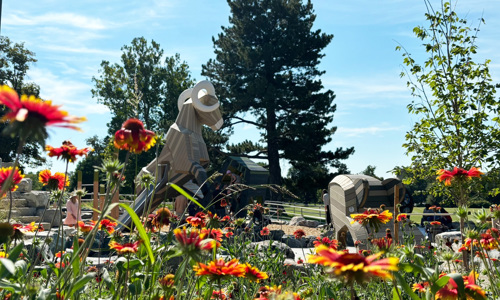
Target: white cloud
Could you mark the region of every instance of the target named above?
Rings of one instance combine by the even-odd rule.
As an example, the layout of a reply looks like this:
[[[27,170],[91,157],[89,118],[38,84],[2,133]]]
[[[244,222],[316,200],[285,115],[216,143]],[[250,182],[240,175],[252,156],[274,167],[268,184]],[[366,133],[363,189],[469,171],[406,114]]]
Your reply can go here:
[[[358,137],[364,135],[374,135],[379,134],[383,132],[389,132],[400,131],[405,130],[403,126],[371,126],[367,127],[353,128],[339,127],[336,134],[340,135],[344,135],[350,137]]]
[[[83,29],[98,30],[103,30],[112,26],[112,24],[106,21],[106,22],[98,18],[81,15],[73,13],[61,12],[63,13],[48,13],[36,16],[30,16],[23,12],[19,11],[16,11],[6,15],[3,21],[5,25],[28,26],[36,26],[57,25],[70,26]]]
[[[89,114],[105,114],[109,112],[109,109],[104,105],[96,103],[96,100],[92,98],[90,92],[91,86],[80,81],[64,79],[59,77],[48,70],[38,68],[34,68],[29,71],[29,78],[41,86],[41,96],[43,99],[52,100],[54,104],[63,105],[62,109],[67,111],[75,115],[81,116],[83,112]]]
[[[40,47],[50,51],[68,52],[67,53],[83,54],[102,55],[103,55],[115,57],[119,57],[121,53],[121,51],[108,50],[93,48],[79,47],[73,47],[57,45],[43,45]]]

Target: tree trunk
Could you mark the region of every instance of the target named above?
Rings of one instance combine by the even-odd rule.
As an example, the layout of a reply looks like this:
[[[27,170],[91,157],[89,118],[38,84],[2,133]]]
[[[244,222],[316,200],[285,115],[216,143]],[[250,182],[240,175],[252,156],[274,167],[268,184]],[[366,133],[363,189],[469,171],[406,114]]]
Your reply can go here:
[[[269,168],[270,177],[269,179],[269,183],[281,186],[281,169],[279,163],[279,151],[278,134],[276,128],[276,115],[274,109],[267,108],[267,145]],[[271,193],[271,200],[277,201],[281,199],[281,194]]]

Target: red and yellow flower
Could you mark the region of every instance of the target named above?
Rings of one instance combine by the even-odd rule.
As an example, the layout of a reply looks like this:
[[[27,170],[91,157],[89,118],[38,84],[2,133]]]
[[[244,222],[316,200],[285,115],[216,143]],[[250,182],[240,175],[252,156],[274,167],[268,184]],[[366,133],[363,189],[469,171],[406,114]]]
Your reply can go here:
[[[441,169],[436,172],[438,176],[437,178],[440,182],[444,181],[446,186],[450,186],[452,182],[452,180],[463,179],[470,179],[473,177],[481,177],[484,173],[480,172],[479,168],[472,167],[469,171],[466,171],[466,170],[462,168],[454,167],[453,171],[449,171],[444,169]]]
[[[168,274],[158,280],[163,289],[170,289],[174,287],[175,282],[174,277],[175,279],[175,275],[173,274]]]
[[[400,213],[402,214],[398,214],[396,220],[398,221],[396,222],[401,222],[406,220],[408,219],[408,215],[404,213]]]
[[[8,121],[12,124],[19,123],[23,123],[23,128],[36,130],[48,126],[55,126],[69,128],[79,130],[79,128],[69,124],[75,124],[87,120],[83,117],[68,116],[68,112],[60,110],[60,106],[52,105],[52,101],[44,101],[33,96],[22,95],[20,99],[18,95],[14,90],[4,84],[3,86],[0,86],[0,104],[8,107],[11,111],[3,116],[2,121]]]
[[[398,267],[399,259],[394,257],[390,257],[382,259],[378,259],[383,253],[379,253],[365,257],[363,255],[336,251],[324,245],[321,245],[316,248],[316,254],[308,256],[308,262],[310,263],[323,265],[327,268],[326,271],[336,277],[341,277],[348,282],[355,281],[359,283],[362,283],[376,277],[383,279],[393,279],[392,271],[397,271]]]
[[[393,214],[388,210],[382,211],[378,209],[366,209],[363,213],[359,214],[352,214],[349,216],[353,219],[350,224],[358,223],[364,226],[369,226],[374,228],[376,232],[380,228],[381,224],[385,224],[389,222],[393,218]]]
[[[245,266],[244,267],[245,277],[251,281],[259,282],[260,280],[264,280],[268,278],[268,277],[267,273],[263,272],[258,270],[258,268],[254,267],[247,263],[243,265]]]
[[[18,188],[17,184],[21,182],[25,175],[22,175],[19,170],[18,167],[12,168],[14,167],[9,167],[5,168],[0,168],[0,186],[2,191],[8,191],[6,190],[14,191]],[[10,180],[10,184],[8,183],[7,182],[12,172],[12,179]],[[6,185],[9,184],[9,186],[4,187],[4,185]],[[0,195],[0,197],[4,196],[5,194],[4,195]]]
[[[93,225],[84,223],[83,221],[79,221],[78,224],[80,231],[82,231],[82,233],[86,234],[90,232],[94,227]]]
[[[326,246],[335,250],[339,249],[338,248],[338,240],[334,239],[331,239],[331,240],[327,237],[320,238],[319,235],[313,243],[314,247],[317,247],[322,244]]]
[[[438,226],[441,225],[441,222],[437,221],[433,221],[429,223],[431,224],[430,225]]]
[[[141,241],[139,240],[133,243],[127,243],[121,244],[115,241],[111,241],[109,244],[110,249],[113,249],[120,254],[127,254],[136,253],[138,250]]]
[[[206,265],[202,263],[198,263],[197,265],[193,267],[193,270],[197,276],[208,276],[212,279],[224,279],[228,278],[232,276],[237,277],[245,277],[245,265],[240,264],[237,259],[233,259],[227,263],[221,258],[210,262]]]
[[[144,124],[139,120],[134,118],[131,118],[124,122],[121,129],[115,133],[115,139],[114,144],[116,148],[129,151],[133,153],[139,154],[144,151],[148,151],[156,142],[156,137],[155,133],[151,131],[144,128]]]
[[[102,219],[99,225],[99,230],[105,230],[109,234],[113,234],[117,225],[117,223],[112,221],[108,219]]]
[[[64,141],[61,147],[57,148],[47,145],[44,150],[48,151],[48,156],[50,157],[54,157],[61,158],[64,160],[71,162],[75,162],[76,160],[76,156],[87,156],[87,154],[93,149],[89,148],[86,148],[78,149],[69,141]]]
[[[186,220],[187,223],[194,227],[198,227],[203,226],[204,223],[202,219],[198,217],[194,216],[188,216]]]
[[[52,175],[51,171],[47,169],[42,171],[39,174],[39,182],[41,182],[44,186],[48,186],[49,189],[53,190],[57,189],[62,190],[66,184],[68,187],[70,183],[69,180],[65,180],[65,174],[63,173],[57,172]]]

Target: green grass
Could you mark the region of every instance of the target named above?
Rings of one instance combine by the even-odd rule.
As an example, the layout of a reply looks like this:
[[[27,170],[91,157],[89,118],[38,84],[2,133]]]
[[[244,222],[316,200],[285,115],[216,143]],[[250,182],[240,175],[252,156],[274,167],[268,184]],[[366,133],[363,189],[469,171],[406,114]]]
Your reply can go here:
[[[299,207],[288,207],[287,206],[285,210],[291,217],[293,213],[297,214],[301,213],[300,207],[303,208],[303,212],[305,216],[309,215],[313,215],[318,216],[318,212],[314,211],[309,211],[308,208],[318,209],[322,209],[325,207],[320,204],[313,204],[306,206],[299,203],[295,204],[292,204]],[[452,214],[451,216],[453,222],[458,222],[459,218],[455,214],[457,207],[445,207],[445,210]],[[482,209],[480,208],[469,208],[469,221],[475,221],[474,214]],[[422,216],[420,215],[411,215],[410,218],[413,222],[420,224]],[[414,207],[413,213],[423,213],[424,207]]]

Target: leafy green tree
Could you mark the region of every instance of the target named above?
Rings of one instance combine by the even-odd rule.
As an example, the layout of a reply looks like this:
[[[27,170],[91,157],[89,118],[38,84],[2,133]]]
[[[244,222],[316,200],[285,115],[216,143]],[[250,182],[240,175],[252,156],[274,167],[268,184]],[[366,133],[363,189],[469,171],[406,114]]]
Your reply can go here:
[[[93,183],[95,167],[99,167],[102,163],[105,156],[106,147],[108,143],[106,138],[100,138],[96,135],[95,135],[85,140],[87,145],[93,149],[85,158],[80,158],[76,166],[75,171],[70,178],[70,185],[68,188],[69,191],[76,189],[77,183],[77,175],[78,171],[82,171],[82,182],[85,184],[89,184]],[[88,187],[86,191],[91,191]]]
[[[385,179],[382,177],[380,177],[375,174],[376,166],[368,165],[365,170],[362,171],[361,174],[371,176],[382,181]]]
[[[8,85],[12,88],[19,94],[33,95],[39,98],[40,90],[38,85],[32,82],[26,81],[26,75],[30,65],[36,62],[35,53],[25,48],[23,43],[14,43],[8,37],[0,36],[0,85]],[[41,149],[40,145],[33,141],[28,140],[24,146],[22,155],[20,157],[20,162],[21,168],[25,165],[36,166],[40,166],[47,160],[41,154]],[[0,158],[4,161],[14,161],[19,143],[19,138],[2,134],[0,145]],[[0,105],[0,116],[4,115],[7,111],[6,106]],[[0,123],[0,133],[3,133],[8,124]]]
[[[432,177],[440,169],[452,169],[456,167],[468,170],[472,167],[495,168],[500,155],[498,150],[499,136],[499,115],[500,102],[495,96],[496,91],[489,72],[489,59],[482,63],[474,63],[473,56],[477,51],[476,39],[479,28],[469,28],[466,20],[458,17],[449,2],[443,2],[439,10],[434,10],[429,0],[425,0],[427,7],[426,19],[429,21],[428,28],[419,26],[414,28],[414,33],[423,43],[425,50],[429,56],[422,64],[417,63],[407,51],[403,51],[404,63],[409,69],[401,74],[409,76],[408,84],[415,99],[408,106],[409,113],[417,115],[418,120],[406,135],[406,143],[403,145],[412,159],[411,168],[415,179]],[[434,184],[429,190],[435,195],[445,195],[454,200],[459,207],[460,227],[462,234],[464,233],[466,212],[463,208],[469,204],[470,197],[482,189],[482,184],[476,180],[456,179],[450,188],[444,188],[444,184]],[[463,261],[467,268],[467,257],[464,251]]]
[[[441,10],[434,10],[428,1],[426,1],[428,11],[425,16],[429,22],[428,29],[420,26],[414,28],[415,35],[424,42],[424,47],[429,56],[422,64],[416,62],[407,51],[403,51],[404,63],[409,69],[402,72],[401,76],[408,75],[408,84],[415,99],[408,106],[409,113],[417,115],[419,119],[406,135],[406,143],[403,145],[412,159],[411,166],[414,178],[427,178],[435,176],[437,169],[443,169],[481,167],[491,169],[495,167],[500,156],[498,149],[499,135],[499,116],[500,102],[495,96],[496,91],[489,72],[489,60],[479,64],[473,61],[473,56],[477,51],[476,38],[480,28],[472,28],[467,25],[467,21],[457,16],[448,2],[442,4]],[[448,193],[451,191],[438,189],[444,185],[434,185],[434,193]],[[459,195],[457,204],[466,204],[467,195]]]
[[[312,29],[316,17],[311,2],[275,0],[228,0],[231,9],[230,26],[222,28],[222,33],[213,39],[216,58],[210,60],[202,68],[202,74],[210,78],[219,92],[226,123],[226,129],[232,129],[234,125],[242,123],[254,126],[261,131],[261,144],[256,141],[246,141],[242,144],[229,146],[226,150],[250,157],[269,159],[270,183],[281,184],[280,158],[288,159],[291,163],[309,168],[312,163],[326,164],[332,167],[344,167],[340,161],[354,152],[353,148],[344,149],[339,148],[334,152],[321,150],[329,141],[337,128],[330,127],[336,107],[333,102],[335,96],[331,90],[323,91],[323,86],[319,77],[325,73],[317,68],[323,55],[321,52],[330,42],[333,36]]]
[[[106,141],[111,141],[114,134],[121,126],[124,121],[132,117],[138,118],[144,122],[146,128],[154,131],[159,135],[167,131],[169,127],[175,120],[178,114],[177,99],[181,92],[194,85],[187,63],[180,60],[179,54],[164,58],[164,53],[159,44],[153,40],[149,44],[145,38],[133,38],[131,45],[126,45],[121,48],[122,52],[121,63],[111,63],[107,61],[102,62],[98,77],[92,77],[95,86],[92,90],[93,97],[99,102],[107,106],[113,115],[112,119],[108,124],[108,136]],[[124,192],[133,194],[133,179],[140,169],[155,158],[155,148],[147,152],[132,156],[125,173],[127,180]],[[108,143],[108,153],[112,151],[112,143]],[[119,158],[124,158],[125,154],[121,153]]]

